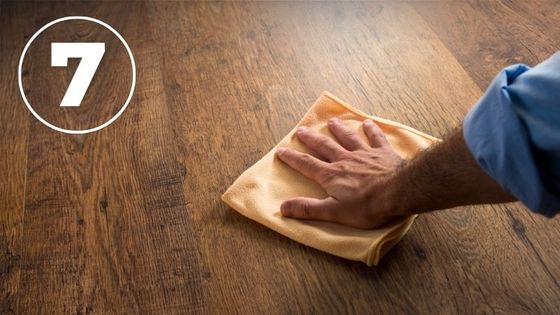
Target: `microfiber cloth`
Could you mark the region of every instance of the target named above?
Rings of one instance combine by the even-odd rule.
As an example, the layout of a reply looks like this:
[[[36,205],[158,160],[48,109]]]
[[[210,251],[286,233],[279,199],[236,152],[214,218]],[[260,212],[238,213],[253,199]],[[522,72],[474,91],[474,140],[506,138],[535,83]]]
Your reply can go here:
[[[369,117],[381,128],[392,147],[401,157],[408,159],[438,140],[438,139],[396,122],[368,115],[343,102],[328,92],[323,92],[295,128],[291,131],[266,155],[243,173],[239,177],[223,195],[222,200],[241,214],[266,226],[275,231],[303,244],[340,257],[365,263],[369,266],[378,264],[380,258],[402,238],[411,226],[416,216],[399,217],[376,229],[364,230],[328,222],[283,218],[280,212],[280,206],[283,201],[296,197],[310,197],[323,199],[328,196],[320,186],[286,165],[275,156],[277,147],[290,147],[303,152],[309,152],[298,139],[295,133],[297,127],[304,126],[333,138],[327,127],[328,118],[338,117],[347,125],[355,129],[367,143],[367,139],[362,129],[362,122]]]

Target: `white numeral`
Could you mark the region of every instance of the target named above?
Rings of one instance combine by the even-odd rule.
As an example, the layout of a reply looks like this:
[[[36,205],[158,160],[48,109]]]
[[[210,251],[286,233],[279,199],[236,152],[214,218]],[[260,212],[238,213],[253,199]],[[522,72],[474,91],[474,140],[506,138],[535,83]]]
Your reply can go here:
[[[51,67],[66,67],[69,58],[82,58],[62,100],[60,106],[65,107],[79,107],[103,56],[105,51],[105,43],[77,43],[55,42],[51,44]]]

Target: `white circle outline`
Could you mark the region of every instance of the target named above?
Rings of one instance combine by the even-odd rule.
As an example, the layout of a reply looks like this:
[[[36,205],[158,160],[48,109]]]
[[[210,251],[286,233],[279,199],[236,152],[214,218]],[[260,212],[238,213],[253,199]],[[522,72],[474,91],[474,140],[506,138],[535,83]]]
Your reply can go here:
[[[18,71],[18,84],[20,92],[25,104],[31,112],[38,120],[51,129],[68,134],[85,134],[97,131],[111,124],[124,112],[132,98],[136,83],[136,65],[130,48],[122,36],[112,27],[108,24],[100,20],[86,16],[66,16],[52,21],[40,28],[30,39],[24,48],[19,62]],[[93,128],[80,130],[65,129],[54,125],[45,120],[37,113],[33,109],[26,97],[23,88],[22,75],[22,68],[25,55],[32,42],[46,29],[55,24],[69,20],[84,20],[96,23],[108,29],[122,42],[126,49],[131,60],[132,72],[132,80],[130,92],[124,104],[117,114],[103,124]]]

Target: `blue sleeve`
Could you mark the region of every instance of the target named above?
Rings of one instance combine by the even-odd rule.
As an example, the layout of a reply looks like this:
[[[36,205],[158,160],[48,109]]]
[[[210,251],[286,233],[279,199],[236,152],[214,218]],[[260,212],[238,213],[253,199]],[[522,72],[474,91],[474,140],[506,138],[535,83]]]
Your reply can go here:
[[[522,64],[510,66],[501,71],[491,84],[483,96],[469,112],[464,120],[463,133],[467,145],[477,162],[486,173],[493,178],[507,191],[516,197],[533,211],[552,217],[560,211],[560,53],[557,53],[532,69]]]

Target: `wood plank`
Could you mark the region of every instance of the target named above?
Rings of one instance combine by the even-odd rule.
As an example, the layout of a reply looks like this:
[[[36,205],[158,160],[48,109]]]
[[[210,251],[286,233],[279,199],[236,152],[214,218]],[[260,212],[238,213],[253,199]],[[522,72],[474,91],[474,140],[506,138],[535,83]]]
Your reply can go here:
[[[182,191],[182,182],[185,175],[184,168],[175,161],[163,91],[159,52],[152,44],[153,38],[145,23],[136,23],[148,20],[143,4],[130,8],[125,4],[106,5],[89,3],[69,5],[56,4],[47,9],[42,8],[35,21],[36,28],[62,14],[71,15],[89,12],[112,25],[128,39],[138,63],[137,93],[127,112],[113,125],[96,133],[80,136],[71,136],[52,131],[33,119],[31,125],[32,134],[29,139],[29,160],[25,215],[24,245],[21,256],[21,275],[18,312],[25,313],[47,312],[52,313],[124,313],[135,312],[159,313],[163,310],[180,312],[187,308],[196,309],[201,300],[199,293],[200,282],[196,243]]]
[[[14,3],[2,2],[0,6],[0,16],[17,16],[17,18],[10,19],[0,18],[0,96],[0,149],[0,173],[2,177],[0,181],[0,314],[13,313],[16,308],[17,301],[16,297],[19,287],[20,263],[25,184],[27,155],[28,111],[22,102],[17,84],[17,67],[21,50],[26,35],[24,28],[27,16],[32,13],[27,10],[25,6]]]
[[[559,22],[560,18],[554,16],[554,4],[549,4],[550,14],[537,18],[536,13],[540,6],[533,3],[525,3],[521,1],[513,1],[507,5],[497,1],[486,2],[482,1],[471,1],[467,2],[435,2],[413,3],[414,7],[441,39],[479,86],[484,91],[493,78],[502,68],[511,64],[520,63],[534,65],[543,60],[558,50],[558,38],[553,38],[542,33],[542,24],[554,25]],[[509,4],[518,9],[514,11],[509,8]],[[527,12],[536,12],[524,18]]]
[[[549,48],[551,43],[554,45],[549,52],[550,54],[558,51],[560,44],[560,34],[554,26],[560,22],[560,3],[557,1],[536,0],[531,2],[521,1],[500,1],[500,4],[504,7],[503,11],[508,11],[508,15],[522,20],[522,22],[513,24],[515,28],[523,27],[528,28],[530,33],[537,33],[544,36],[549,42],[549,45],[543,46]],[[528,47],[534,47],[538,49],[537,44],[529,41],[526,42]],[[521,33],[526,32],[521,29]]]

